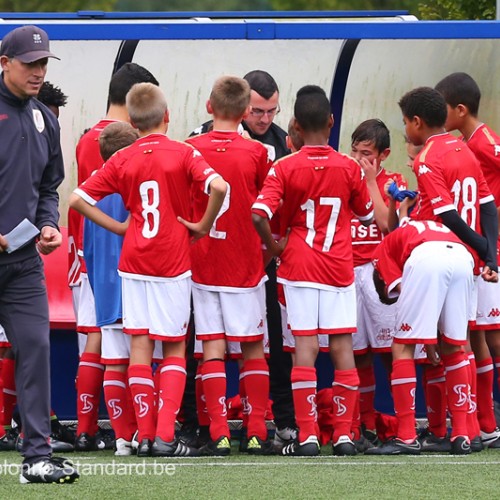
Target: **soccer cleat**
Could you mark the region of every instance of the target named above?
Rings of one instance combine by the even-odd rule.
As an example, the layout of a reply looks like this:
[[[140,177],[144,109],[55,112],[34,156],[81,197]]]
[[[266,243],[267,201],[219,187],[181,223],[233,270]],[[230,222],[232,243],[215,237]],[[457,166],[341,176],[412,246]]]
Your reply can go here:
[[[393,438],[382,445],[378,447],[369,449],[365,453],[365,455],[419,455],[421,451],[421,447],[420,443],[416,438],[412,443],[407,443],[397,438]]]
[[[363,424],[362,429],[362,434],[373,446],[377,446],[381,445],[381,442],[378,437],[376,430],[374,430],[366,429]]]
[[[348,435],[341,435],[335,444],[334,442],[332,445],[333,454],[337,456],[353,456],[357,454],[357,450],[355,445]]]
[[[61,441],[57,439],[51,434],[48,440],[53,452],[58,453],[66,453],[73,452],[74,450],[74,445],[71,444],[67,442]]]
[[[115,442],[115,450],[114,455],[117,456],[130,456],[133,454],[132,443],[128,441],[123,438],[118,438]]]
[[[467,455],[471,453],[471,449],[470,440],[465,436],[456,436],[451,442],[451,448],[450,453],[453,455]]]
[[[16,441],[18,437],[18,432],[14,428],[10,428],[5,430],[5,434],[0,438],[0,451],[12,451],[16,450]]]
[[[20,484],[39,483],[72,483],[78,480],[79,475],[72,463],[68,460],[60,457],[55,457],[51,458],[44,458],[32,464],[23,464],[20,476]]]
[[[135,431],[135,432],[132,437],[131,443],[131,447],[133,451],[134,454],[136,454],[139,446],[138,435],[138,431]]]
[[[104,449],[104,443],[99,439],[95,436],[91,436],[86,433],[82,433],[77,436],[74,447],[75,451],[85,452],[92,451],[96,451]]]
[[[199,450],[190,447],[185,444],[178,438],[176,438],[170,442],[166,442],[157,436],[154,441],[151,448],[151,455],[155,457],[196,457],[200,454]]]
[[[484,446],[480,436],[475,436],[474,438],[470,439],[470,443],[471,451],[476,453],[484,450]]]
[[[198,441],[198,426],[193,424],[183,424],[181,428],[178,433],[179,439],[185,444],[190,447],[197,447]]]
[[[115,441],[114,432],[110,429],[99,429],[96,434],[96,440],[99,451],[103,449],[109,450],[113,450],[115,447]]]
[[[144,437],[138,445],[137,450],[137,457],[148,457],[152,456],[152,441]]]
[[[247,433],[247,429],[246,427],[242,427],[239,440],[239,452],[243,453],[248,451],[248,442],[249,442]]]
[[[297,430],[293,428],[289,427],[285,427],[280,429],[276,428],[273,442],[276,452],[280,453],[282,449],[285,445],[290,444],[297,439]]]
[[[301,443],[296,439],[283,446],[281,450],[281,455],[288,456],[318,456],[320,453],[320,447],[319,442],[317,437],[312,435],[307,438],[306,440]]]
[[[420,443],[422,452],[427,452],[448,453],[452,451],[451,443],[449,438],[445,436],[440,438],[427,429],[418,437]]]
[[[493,432],[489,433],[481,431],[480,430],[480,435],[481,441],[484,447],[487,448],[500,448],[500,429],[496,428]]]
[[[266,440],[261,440],[258,436],[253,436],[248,439],[247,451],[249,455],[275,455],[275,450],[274,445],[272,441],[268,439]]]
[[[358,453],[363,453],[369,449],[370,449],[376,446],[369,441],[363,434],[361,434],[359,439],[353,441],[354,444]]]
[[[229,455],[231,450],[231,446],[229,438],[225,436],[221,436],[220,438],[215,441],[211,439],[203,446],[199,448],[199,454],[205,456],[225,456]]]
[[[67,443],[74,444],[76,437],[75,429],[71,426],[62,424],[58,421],[55,423],[51,422],[51,427],[52,429],[51,436],[53,439]]]

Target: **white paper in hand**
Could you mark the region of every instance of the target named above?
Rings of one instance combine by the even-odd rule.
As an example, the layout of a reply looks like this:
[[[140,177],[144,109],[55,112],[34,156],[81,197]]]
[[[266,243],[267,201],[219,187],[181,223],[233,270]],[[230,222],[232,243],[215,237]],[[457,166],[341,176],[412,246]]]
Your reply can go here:
[[[11,253],[18,249],[26,244],[39,234],[40,232],[37,227],[32,224],[29,220],[25,218],[25,219],[18,224],[14,229],[4,236],[8,243],[8,246],[6,250],[7,253]]]

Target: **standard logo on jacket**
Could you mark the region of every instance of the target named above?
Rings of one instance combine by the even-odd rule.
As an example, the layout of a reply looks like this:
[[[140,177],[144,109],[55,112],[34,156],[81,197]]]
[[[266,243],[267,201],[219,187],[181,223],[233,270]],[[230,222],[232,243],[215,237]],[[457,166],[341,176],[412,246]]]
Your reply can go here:
[[[33,113],[33,118],[36,129],[41,133],[44,131],[45,127],[44,119],[42,114],[40,110],[34,108]]]

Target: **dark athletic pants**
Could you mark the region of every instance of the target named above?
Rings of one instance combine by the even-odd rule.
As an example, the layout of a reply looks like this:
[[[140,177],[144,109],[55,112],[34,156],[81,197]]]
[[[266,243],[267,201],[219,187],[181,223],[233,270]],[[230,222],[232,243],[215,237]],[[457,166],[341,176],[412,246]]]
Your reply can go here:
[[[50,432],[50,332],[47,294],[42,260],[38,255],[15,263],[0,265],[0,321],[12,346],[15,358],[15,375],[17,399],[24,435],[23,453],[26,464],[42,457],[51,456],[51,448],[47,440]]]

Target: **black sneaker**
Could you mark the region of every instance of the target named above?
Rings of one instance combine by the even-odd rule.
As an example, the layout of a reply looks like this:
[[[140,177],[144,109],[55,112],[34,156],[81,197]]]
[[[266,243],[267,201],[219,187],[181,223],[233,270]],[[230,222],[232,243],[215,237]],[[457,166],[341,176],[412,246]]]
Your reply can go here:
[[[393,438],[385,443],[379,447],[369,449],[365,453],[365,455],[419,455],[421,451],[421,447],[420,442],[416,439],[412,442],[408,444],[401,440],[397,438]]]
[[[10,428],[5,430],[5,434],[0,439],[0,451],[12,451],[16,450],[16,441],[18,437],[18,433],[16,429]]]
[[[244,453],[248,451],[248,443],[249,441],[247,433],[247,429],[246,427],[242,427],[239,439],[239,452]]]
[[[190,447],[198,447],[198,426],[193,424],[183,424],[181,428],[178,433],[178,438],[185,444]]]
[[[320,453],[320,446],[318,440],[316,436],[309,436],[306,440],[301,443],[296,439],[292,441],[288,444],[284,445],[281,450],[281,455],[288,456],[318,456]]]
[[[382,444],[379,438],[378,437],[376,430],[373,430],[367,429],[363,424],[361,428],[362,432],[362,435],[374,446],[379,446]]]
[[[200,426],[199,430],[198,437],[195,448],[200,448],[204,446],[210,441],[210,437],[209,426]]]
[[[286,445],[293,443],[297,438],[297,429],[290,427],[285,427],[283,428],[276,428],[274,438],[274,443],[275,450],[279,453],[281,453],[282,448]]]
[[[427,429],[418,437],[421,447],[421,452],[450,453],[452,448],[450,440],[447,436],[440,438]]]
[[[358,453],[363,453],[369,449],[373,448],[376,446],[369,441],[363,434],[361,434],[359,439],[353,441],[354,444]]]
[[[152,441],[146,438],[142,439],[137,448],[137,457],[148,457],[152,456]]]
[[[480,452],[484,450],[484,446],[480,436],[475,436],[474,438],[470,439],[470,445],[471,451],[476,453]]]
[[[20,476],[20,484],[39,483],[72,483],[78,480],[79,475],[73,465],[69,460],[59,457],[55,457],[51,458],[44,458],[32,464],[23,464]]]
[[[249,455],[275,455],[275,450],[274,445],[272,441],[268,439],[266,440],[261,440],[258,436],[253,436],[248,439],[247,451]]]
[[[229,438],[225,436],[222,436],[215,441],[211,439],[203,446],[199,450],[199,455],[210,456],[228,456],[231,451],[231,446]]]
[[[472,452],[471,448],[470,441],[467,437],[463,436],[459,436],[454,438],[451,442],[451,448],[450,453],[453,455],[467,455]]]
[[[200,453],[197,449],[189,447],[182,441],[178,438],[176,438],[170,442],[166,442],[159,437],[156,436],[151,448],[151,455],[154,457],[195,457],[200,455]]]
[[[100,428],[96,434],[96,439],[99,449],[114,450],[115,448],[115,437],[113,429],[104,429]]]
[[[95,436],[91,436],[86,433],[82,433],[76,437],[74,447],[75,451],[86,452],[92,451],[96,451],[104,449],[104,443],[99,439]]]
[[[334,456],[352,456],[357,455],[357,450],[355,445],[348,435],[340,436],[336,443],[332,443],[332,448]]]
[[[51,430],[52,428],[51,436],[53,439],[67,443],[74,444],[76,438],[76,434],[74,426],[71,426],[62,424],[58,421],[54,422],[51,422]]]

